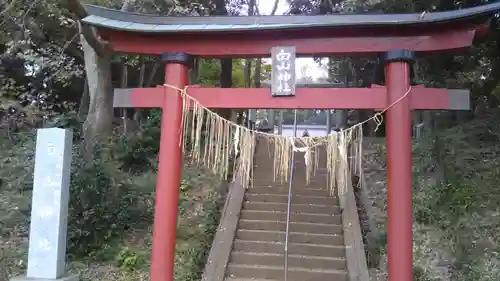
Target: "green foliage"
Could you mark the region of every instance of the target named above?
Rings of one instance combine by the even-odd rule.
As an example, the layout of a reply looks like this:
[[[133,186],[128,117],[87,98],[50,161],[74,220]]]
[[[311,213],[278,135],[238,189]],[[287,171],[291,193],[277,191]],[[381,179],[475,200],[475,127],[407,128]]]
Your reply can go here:
[[[125,247],[118,254],[116,258],[117,265],[122,269],[126,270],[127,271],[133,271],[145,266],[147,262],[147,253],[144,253],[144,251],[139,251]]]
[[[72,130],[73,134],[73,141],[78,142],[80,141],[82,137],[81,132],[81,121],[80,119],[74,111],[70,111],[63,114],[58,115],[53,118],[47,122],[46,127],[52,127],[63,128],[67,129]]]
[[[0,150],[2,157],[0,157],[0,191],[4,192],[9,191],[21,192],[32,188],[34,161],[35,136],[33,132],[12,135],[11,139],[5,138],[0,138]]]
[[[114,157],[120,165],[120,169],[131,174],[139,174],[152,169],[156,169],[160,143],[161,129],[161,111],[157,110],[150,111],[150,113],[145,122],[141,124],[134,134],[130,135],[123,135],[118,138],[118,148],[112,151]],[[189,141],[190,139],[189,130],[184,137],[184,141]],[[189,150],[189,144],[185,147]]]
[[[153,110],[149,115],[144,123],[137,129],[137,133],[129,136],[122,136],[119,138],[118,145],[119,149],[115,153],[115,157],[121,165],[120,168],[129,173],[138,174],[156,167],[157,161],[157,155],[159,150],[161,131],[161,110]]]
[[[419,266],[414,266],[413,269],[413,281],[439,281],[435,279],[428,277],[425,271],[425,269]]]
[[[116,163],[110,160],[109,153],[100,146],[96,146],[93,163],[85,163],[79,155],[81,147],[76,142],[73,152],[73,159],[71,175],[68,232],[68,249],[71,254],[78,256],[87,255],[109,242],[134,224],[141,222],[146,223],[151,221],[152,213],[148,209],[140,208],[136,194],[132,190],[131,180],[118,169]],[[26,206],[32,186],[32,180],[34,159],[35,135],[31,133],[23,135],[16,135],[15,145],[5,142],[1,145],[9,150],[2,150],[3,154],[0,163],[3,182],[1,186],[2,194],[11,196],[1,203],[11,204],[6,206],[0,204],[3,227],[1,231],[14,231],[26,224],[29,216],[29,210]],[[16,193],[21,195],[18,201],[11,201]],[[10,210],[9,213],[2,213],[3,210]]]
[[[203,266],[214,235],[216,231],[218,220],[219,206],[216,200],[212,197],[213,200],[210,200],[203,206],[204,214],[196,230],[192,231],[182,238],[189,242],[189,247],[178,247],[176,250],[176,261],[174,271],[174,279],[177,281],[183,281],[198,280],[201,276],[202,271],[200,270]]]
[[[367,263],[369,268],[375,268],[379,267],[381,257],[385,250],[387,243],[387,233],[383,230],[376,231],[367,232],[365,244],[366,242]]]
[[[219,86],[218,84],[220,73],[220,60],[212,59],[201,59],[199,67],[199,78],[198,83],[202,85]],[[237,88],[244,87],[244,80],[245,82],[244,74],[244,60],[240,59],[233,59],[233,68],[232,75],[233,87]]]
[[[116,164],[112,162],[105,151],[96,144],[93,163],[85,163],[79,155],[77,148],[73,158],[70,191],[69,226],[69,240],[68,249],[71,254],[78,256],[84,256],[101,247],[142,220],[150,221],[152,214],[145,212],[139,208],[138,199],[133,192],[132,184],[128,177],[118,170]]]
[[[429,136],[416,146],[414,152],[414,178],[419,179],[431,177],[438,179],[433,182],[425,183],[415,181],[414,186],[415,192],[413,204],[415,220],[422,224],[436,227],[445,233],[446,239],[451,245],[451,250],[454,257],[453,267],[455,276],[454,280],[464,281],[475,280],[498,280],[498,245],[500,238],[497,230],[500,224],[496,218],[500,213],[498,205],[500,197],[497,187],[498,178],[500,178],[500,144],[500,132],[496,121],[500,116],[497,112],[486,117],[451,129],[439,132],[434,136]],[[490,279],[484,276],[493,276],[497,279]]]
[[[88,163],[83,160],[80,140],[77,136],[74,141],[72,170],[71,175],[68,232],[68,248],[71,262],[80,261],[92,263],[114,262],[116,269],[135,276],[147,275],[151,243],[147,229],[152,225],[154,201],[154,182],[156,173],[153,165],[148,169],[144,168],[142,173],[131,174],[123,167],[130,167],[138,159],[146,159],[152,163],[156,161],[156,152],[148,150],[150,145],[158,145],[159,139],[154,136],[160,117],[159,113],[153,113],[141,129],[142,135],[131,138],[135,147],[145,150],[142,154],[136,154],[129,158],[125,157],[130,149],[126,144],[112,145],[124,140],[114,136],[109,142],[96,144],[94,148],[93,162]],[[198,168],[186,166],[180,186],[178,244],[176,259],[176,280],[183,281],[198,279],[217,224],[218,216],[218,198],[212,189],[219,183]],[[0,224],[1,236],[25,235],[29,224],[29,195],[31,191],[35,141],[35,133],[12,135],[12,139],[0,139],[0,174],[4,181],[0,182]],[[48,122],[49,126],[77,127],[72,115],[68,115]],[[8,265],[21,268],[23,264],[17,262],[25,258],[26,252],[16,249],[16,253],[8,256],[16,257],[16,262]],[[144,246],[127,243],[129,237],[144,237]],[[78,129],[74,127],[75,135],[79,135]]]

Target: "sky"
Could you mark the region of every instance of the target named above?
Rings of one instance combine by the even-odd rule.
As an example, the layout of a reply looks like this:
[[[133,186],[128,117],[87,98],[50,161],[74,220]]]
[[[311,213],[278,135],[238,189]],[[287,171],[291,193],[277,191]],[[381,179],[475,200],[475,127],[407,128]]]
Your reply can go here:
[[[296,61],[296,72],[297,78],[303,77],[305,73],[315,79],[322,77],[327,77],[327,73],[326,69],[321,67],[311,58],[298,58]],[[270,15],[272,11],[274,4],[275,0],[257,0],[258,5],[259,9],[261,15]],[[276,14],[277,15],[281,15],[287,12],[289,6],[286,0],[279,0],[278,8]]]

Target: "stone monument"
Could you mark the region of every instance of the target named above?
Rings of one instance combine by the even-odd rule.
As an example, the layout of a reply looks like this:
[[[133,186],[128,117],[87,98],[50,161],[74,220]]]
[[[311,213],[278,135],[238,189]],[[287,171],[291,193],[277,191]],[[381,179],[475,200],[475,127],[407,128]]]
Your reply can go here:
[[[47,129],[39,129],[37,133],[35,163],[32,200],[27,276],[17,277],[13,280],[19,281],[28,280],[63,280],[74,281],[79,279],[75,276],[68,276],[66,269],[66,250],[69,192],[72,151],[72,131],[58,128],[49,128]]]

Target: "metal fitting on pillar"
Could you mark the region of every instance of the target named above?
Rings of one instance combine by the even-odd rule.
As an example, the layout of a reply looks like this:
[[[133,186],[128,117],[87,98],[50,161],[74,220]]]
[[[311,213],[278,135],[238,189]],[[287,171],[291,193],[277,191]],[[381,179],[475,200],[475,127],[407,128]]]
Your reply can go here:
[[[161,56],[161,60],[166,63],[169,64],[181,64],[186,66],[190,68],[193,66],[194,62],[194,56],[186,53],[180,52],[166,52],[168,53],[163,53]]]
[[[375,83],[383,84],[386,79],[385,74],[385,67],[388,63],[395,62],[407,62],[410,66],[415,63],[416,59],[416,55],[415,51],[410,50],[406,50],[393,50],[386,52],[379,56],[378,63],[378,67],[376,75],[376,79]],[[414,68],[410,67],[410,81],[413,81],[415,76]]]
[[[416,60],[416,56],[415,51],[409,50],[392,50],[385,53],[381,56],[381,61],[385,64],[389,63],[390,62],[406,62],[410,64],[413,64]]]

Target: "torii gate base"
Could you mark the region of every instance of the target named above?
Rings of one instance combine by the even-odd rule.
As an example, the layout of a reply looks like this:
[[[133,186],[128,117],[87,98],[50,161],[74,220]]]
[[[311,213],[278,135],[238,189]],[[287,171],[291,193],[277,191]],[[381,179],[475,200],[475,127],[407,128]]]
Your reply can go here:
[[[336,89],[297,89],[296,97],[278,98],[270,97],[269,89],[237,89],[191,88],[190,94],[207,107],[220,108],[260,108],[325,109],[329,108],[344,109],[355,109],[364,108],[381,109],[393,104],[386,114],[388,206],[388,257],[389,281],[412,281],[412,183],[411,126],[410,109],[469,109],[469,92],[464,90],[450,91],[443,89],[428,89],[416,86],[410,89],[410,66],[414,61],[414,52],[404,51],[388,51],[385,56],[386,70],[386,85],[363,89],[340,89],[344,94]],[[119,90],[115,96],[115,107],[159,107],[163,109],[161,129],[160,149],[153,237],[151,268],[151,281],[173,281],[173,275],[181,166],[182,148],[180,144],[182,137],[182,99],[178,92],[168,86],[149,89],[133,89]],[[161,57],[166,63],[165,83],[182,89],[188,84],[188,70],[193,60],[192,56],[184,53],[166,53]]]

